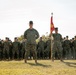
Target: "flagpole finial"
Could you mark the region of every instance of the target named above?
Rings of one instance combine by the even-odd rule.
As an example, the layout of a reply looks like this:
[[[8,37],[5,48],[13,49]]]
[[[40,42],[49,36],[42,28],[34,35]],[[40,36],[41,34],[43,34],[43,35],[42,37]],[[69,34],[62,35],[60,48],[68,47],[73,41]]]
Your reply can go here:
[[[51,14],[53,17],[53,12]]]

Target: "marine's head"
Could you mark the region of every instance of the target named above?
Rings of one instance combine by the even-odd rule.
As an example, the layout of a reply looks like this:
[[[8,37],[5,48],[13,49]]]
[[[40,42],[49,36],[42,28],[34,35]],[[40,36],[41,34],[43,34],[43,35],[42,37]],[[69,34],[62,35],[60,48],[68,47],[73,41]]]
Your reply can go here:
[[[5,40],[8,41],[9,39],[10,38],[6,37]]]
[[[66,37],[62,38],[65,40]]]
[[[74,37],[75,39],[76,41],[76,36]]]
[[[42,41],[42,37],[40,37],[40,41]]]
[[[33,27],[33,21],[29,21],[29,26],[31,30]]]
[[[72,38],[72,41],[74,41],[74,38]]]
[[[66,36],[67,41],[69,37],[70,36]]]
[[[24,38],[22,42],[25,42],[27,40],[25,39]]]
[[[58,33],[58,28],[56,26],[55,30],[55,33]]]
[[[15,36],[14,41],[18,41],[17,36],[16,38]]]

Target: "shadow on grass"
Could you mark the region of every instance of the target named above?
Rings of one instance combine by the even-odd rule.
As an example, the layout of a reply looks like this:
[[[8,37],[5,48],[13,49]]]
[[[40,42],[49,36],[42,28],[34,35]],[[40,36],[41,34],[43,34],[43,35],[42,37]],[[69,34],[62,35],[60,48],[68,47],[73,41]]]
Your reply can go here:
[[[36,63],[26,63],[32,66],[37,66],[48,67],[53,67],[50,65],[45,65],[40,63],[34,64]]]
[[[72,67],[76,68],[76,62],[72,63],[74,62],[62,62],[65,64],[70,67]]]

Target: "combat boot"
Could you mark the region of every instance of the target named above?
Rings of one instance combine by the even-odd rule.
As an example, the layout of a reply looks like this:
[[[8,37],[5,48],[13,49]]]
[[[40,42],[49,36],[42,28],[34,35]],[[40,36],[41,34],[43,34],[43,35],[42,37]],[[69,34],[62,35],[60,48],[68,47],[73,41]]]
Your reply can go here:
[[[27,63],[27,60],[25,58],[25,63]]]
[[[37,60],[35,60],[36,65],[37,64]]]

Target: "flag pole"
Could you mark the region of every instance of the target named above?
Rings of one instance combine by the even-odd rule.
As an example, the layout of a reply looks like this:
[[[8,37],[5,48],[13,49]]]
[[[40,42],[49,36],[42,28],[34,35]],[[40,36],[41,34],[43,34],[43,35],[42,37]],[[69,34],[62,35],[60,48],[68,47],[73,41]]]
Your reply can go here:
[[[51,61],[52,59],[52,28],[50,34],[51,34],[51,38],[50,36],[51,39]],[[51,14],[51,18],[53,15],[53,11]]]

